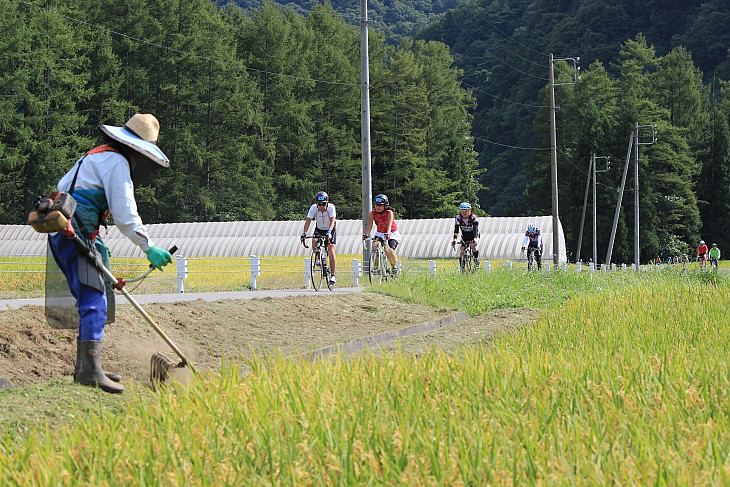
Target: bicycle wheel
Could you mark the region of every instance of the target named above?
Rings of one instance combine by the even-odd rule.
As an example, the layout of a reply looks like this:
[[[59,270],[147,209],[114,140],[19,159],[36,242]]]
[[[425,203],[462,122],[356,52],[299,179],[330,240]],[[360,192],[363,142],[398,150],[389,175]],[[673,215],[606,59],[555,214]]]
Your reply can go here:
[[[382,266],[380,266],[381,272],[381,279],[385,281],[391,276],[392,272],[392,267],[386,257],[384,250],[381,253]]]
[[[372,250],[370,257],[369,267],[368,272],[370,283],[376,283],[378,284],[382,282],[381,265],[384,259],[379,246],[377,249]]]
[[[527,266],[529,272],[530,271],[534,269],[535,263],[534,251],[530,251],[528,254],[528,262]]]
[[[474,268],[473,255],[469,249],[464,251],[463,261],[463,265],[462,269],[464,273],[474,273]]]
[[[332,291],[334,286],[330,279],[331,275],[331,269],[329,265],[329,253],[327,247],[323,246],[321,255],[321,259],[327,264],[322,268],[324,269],[323,276],[329,290]]]
[[[325,271],[321,261],[321,254],[320,249],[316,245],[313,249],[310,265],[311,271],[311,281],[314,289],[318,291],[320,289],[322,281],[325,278],[324,273]]]

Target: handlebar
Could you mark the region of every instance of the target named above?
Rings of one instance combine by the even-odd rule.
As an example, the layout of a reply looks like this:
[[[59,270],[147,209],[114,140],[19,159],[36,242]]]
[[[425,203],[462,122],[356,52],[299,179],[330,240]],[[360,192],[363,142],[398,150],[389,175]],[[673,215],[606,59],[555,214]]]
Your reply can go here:
[[[132,279],[124,280],[125,283],[130,283],[134,282],[139,281],[147,277],[155,268],[152,264],[150,264],[148,270],[144,273],[141,275],[137,277]],[[171,255],[175,253],[178,249],[176,245],[173,245],[168,251]]]
[[[328,237],[325,235],[312,235],[310,236],[300,237],[300,239],[305,248],[309,248],[310,247],[306,245],[305,240],[310,239],[314,240],[315,239],[319,240],[321,239],[328,240]]]

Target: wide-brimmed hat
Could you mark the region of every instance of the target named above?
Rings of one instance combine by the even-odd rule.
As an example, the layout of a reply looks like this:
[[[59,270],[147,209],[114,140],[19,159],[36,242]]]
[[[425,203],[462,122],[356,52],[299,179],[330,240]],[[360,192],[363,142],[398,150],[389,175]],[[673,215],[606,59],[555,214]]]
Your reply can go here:
[[[126,123],[123,127],[107,125],[101,125],[99,128],[107,135],[113,139],[131,148],[156,163],[163,167],[169,167],[169,159],[161,150],[157,145],[160,127],[159,123],[155,116],[151,114],[135,114]]]

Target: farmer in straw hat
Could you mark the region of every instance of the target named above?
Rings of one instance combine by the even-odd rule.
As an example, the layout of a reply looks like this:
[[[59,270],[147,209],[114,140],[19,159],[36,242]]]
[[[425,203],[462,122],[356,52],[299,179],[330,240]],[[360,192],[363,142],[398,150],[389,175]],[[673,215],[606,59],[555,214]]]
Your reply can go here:
[[[58,183],[58,190],[70,193],[78,204],[72,222],[76,233],[92,248],[99,252],[105,265],[109,267],[108,251],[98,235],[100,226],[109,215],[113,216],[114,223],[121,232],[145,252],[150,263],[159,270],[172,261],[170,253],[154,244],[140,218],[134,194],[134,186],[141,183],[156,168],[169,166],[169,159],[157,146],[159,135],[159,122],[152,114],[135,114],[121,127],[106,125],[99,126],[105,143],[87,152]],[[79,318],[76,365],[73,378],[75,383],[98,387],[107,392],[118,393],[123,391],[118,374],[105,372],[100,364],[102,338],[105,324],[113,319],[108,320],[107,285],[103,275],[87,258],[83,257],[69,238],[61,232],[49,235],[49,244],[54,260],[65,277],[72,295],[76,300]]]

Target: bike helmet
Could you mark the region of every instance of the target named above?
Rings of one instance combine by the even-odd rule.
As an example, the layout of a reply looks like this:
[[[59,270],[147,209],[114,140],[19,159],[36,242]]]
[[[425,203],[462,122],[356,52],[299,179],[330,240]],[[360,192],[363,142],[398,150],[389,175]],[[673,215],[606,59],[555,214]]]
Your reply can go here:
[[[460,210],[471,210],[471,204],[467,202],[462,202],[460,205]]]
[[[704,240],[700,240],[699,243],[699,245],[703,245],[705,244]]]
[[[713,243],[712,246],[713,247],[717,247],[717,243]]]
[[[317,203],[328,202],[329,198],[327,193],[323,191],[321,191],[316,194],[315,198],[315,202]]]
[[[388,197],[384,194],[377,194],[374,200],[376,204],[382,204],[387,206],[389,203]]]
[[[536,230],[536,225],[533,223],[529,223],[527,226],[527,232],[530,233],[534,233]]]

